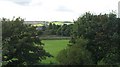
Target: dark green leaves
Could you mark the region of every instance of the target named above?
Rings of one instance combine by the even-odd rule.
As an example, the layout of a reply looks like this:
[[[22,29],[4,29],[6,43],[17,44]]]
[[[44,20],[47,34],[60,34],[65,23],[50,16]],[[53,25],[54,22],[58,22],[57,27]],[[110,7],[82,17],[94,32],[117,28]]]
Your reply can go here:
[[[2,42],[3,42],[2,46],[3,45],[2,49],[3,47],[3,63],[5,63],[7,65],[28,65],[35,64],[39,62],[39,65],[41,60],[47,58],[45,57],[50,57],[51,55],[44,50],[42,45],[44,44],[40,42],[42,41],[39,38],[37,30],[33,27],[29,25],[23,24],[24,20],[20,18],[17,18],[12,20],[7,19],[3,19],[2,22],[2,28],[3,26],[2,31],[3,29],[2,33],[3,37]]]

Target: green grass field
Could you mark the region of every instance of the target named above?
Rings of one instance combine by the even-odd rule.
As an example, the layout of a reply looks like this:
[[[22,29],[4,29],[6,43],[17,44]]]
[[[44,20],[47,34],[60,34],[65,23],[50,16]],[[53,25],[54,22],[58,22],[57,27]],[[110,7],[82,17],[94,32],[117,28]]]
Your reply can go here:
[[[66,47],[69,42],[69,40],[43,40],[42,42],[45,44],[44,49],[48,52],[54,56],[55,57],[50,58],[46,58],[48,59],[42,61],[43,64],[48,64],[52,62],[53,63],[59,64],[57,60],[56,61],[56,57],[59,52],[60,51],[65,48],[66,48]]]

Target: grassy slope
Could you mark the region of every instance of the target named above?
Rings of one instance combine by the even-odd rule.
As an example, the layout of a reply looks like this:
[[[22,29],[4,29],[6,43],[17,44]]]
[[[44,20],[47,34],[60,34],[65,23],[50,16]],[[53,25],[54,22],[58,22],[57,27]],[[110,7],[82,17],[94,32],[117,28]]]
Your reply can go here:
[[[65,48],[67,45],[69,40],[43,40],[42,42],[46,45],[44,47],[46,51],[47,51],[55,57],[51,58],[47,58],[47,59],[42,61],[42,63],[47,64],[51,63],[50,62],[54,63],[58,63],[56,59],[54,58],[57,56],[58,52]]]

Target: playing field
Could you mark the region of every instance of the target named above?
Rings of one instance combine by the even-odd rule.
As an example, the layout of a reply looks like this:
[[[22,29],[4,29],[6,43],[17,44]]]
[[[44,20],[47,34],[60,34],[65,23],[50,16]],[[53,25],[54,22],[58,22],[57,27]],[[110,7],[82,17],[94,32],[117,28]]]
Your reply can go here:
[[[58,52],[65,48],[66,48],[66,47],[69,42],[69,40],[43,40],[42,42],[45,44],[44,49],[55,57],[51,58],[47,58],[47,59],[42,61],[42,63],[46,64],[53,63],[58,64],[57,59],[56,61],[56,57],[58,53]]]

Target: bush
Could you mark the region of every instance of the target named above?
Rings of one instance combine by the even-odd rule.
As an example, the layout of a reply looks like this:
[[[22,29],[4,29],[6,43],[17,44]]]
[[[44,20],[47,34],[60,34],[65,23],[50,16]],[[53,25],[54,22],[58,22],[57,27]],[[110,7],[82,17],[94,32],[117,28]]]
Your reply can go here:
[[[81,38],[79,39],[78,39],[77,43],[71,46],[70,46],[67,48],[59,52],[58,57],[57,55],[57,60],[61,63],[59,64],[68,65],[78,65],[76,64],[85,65],[93,64],[93,62],[91,58],[91,53],[87,50],[86,49],[86,44],[89,42],[86,40]]]

